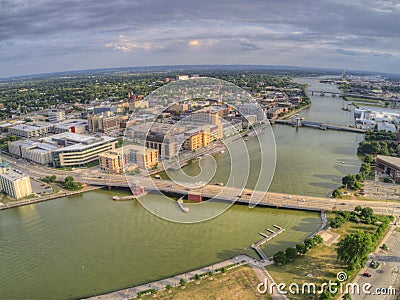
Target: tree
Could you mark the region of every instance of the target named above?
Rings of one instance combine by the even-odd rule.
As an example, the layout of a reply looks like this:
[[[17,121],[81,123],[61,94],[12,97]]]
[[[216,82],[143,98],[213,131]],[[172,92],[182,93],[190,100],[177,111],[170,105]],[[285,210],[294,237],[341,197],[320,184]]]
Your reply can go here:
[[[52,175],[51,177],[50,175],[50,180],[51,182],[55,182],[57,178],[56,175]]]
[[[296,245],[296,249],[299,254],[306,254],[307,250],[307,249],[304,243],[301,243]]]
[[[319,235],[315,235],[313,238],[313,239],[315,243],[315,244],[319,244],[323,242],[323,238]]]
[[[343,177],[342,180],[342,184],[348,188],[354,190],[354,189],[358,189],[362,187],[360,183],[357,180],[356,176],[352,174],[350,174],[348,175]]]
[[[180,279],[179,283],[182,287],[186,285],[186,279],[185,281],[182,277],[182,279]]]
[[[365,219],[371,219],[374,215],[373,209],[369,207],[366,207],[361,210],[361,217]]]
[[[356,206],[354,210],[354,211],[359,212],[361,212],[362,208],[361,206]]]
[[[280,252],[275,253],[273,257],[273,259],[274,263],[279,264],[285,264],[287,260],[286,261],[286,256],[284,252],[282,251],[278,251]]]
[[[368,259],[368,254],[374,249],[375,245],[373,241],[372,235],[362,230],[358,230],[358,231],[352,234],[348,234],[338,243],[337,254],[338,260],[348,265],[348,269],[352,270],[356,268],[361,268],[365,264]]]
[[[310,249],[314,247],[315,245],[315,243],[312,238],[308,238],[304,240],[304,243],[307,249]]]
[[[67,176],[65,179],[65,183],[69,182],[73,182],[74,180],[75,179],[71,176]]]
[[[167,284],[166,287],[167,292],[168,291],[172,289],[172,285],[171,284]]]
[[[381,147],[379,143],[380,142],[374,141],[372,141],[371,144],[371,153],[376,154],[381,152]]]
[[[364,158],[364,162],[369,164],[373,164],[374,162],[374,160],[371,155],[366,155]],[[398,149],[400,149],[399,146]]]
[[[365,175],[369,175],[371,172],[372,171],[371,166],[369,163],[363,163],[360,168],[360,173],[364,174]]]
[[[297,252],[295,248],[291,247],[290,247],[285,250],[285,252],[286,260],[289,261],[293,261],[296,257],[297,256]]]
[[[343,295],[342,298],[344,300],[352,300],[352,298],[350,294],[348,293],[347,293]]]
[[[340,190],[339,189],[335,189],[332,193],[332,197],[335,198],[340,198],[342,196]]]

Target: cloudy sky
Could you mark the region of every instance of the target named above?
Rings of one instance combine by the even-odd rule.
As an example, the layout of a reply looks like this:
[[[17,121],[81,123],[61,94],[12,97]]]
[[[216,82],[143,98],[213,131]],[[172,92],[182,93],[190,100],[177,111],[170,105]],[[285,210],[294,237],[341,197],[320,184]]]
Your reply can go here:
[[[203,64],[250,64],[283,65],[341,68],[400,73],[400,2],[396,0],[171,0],[65,0],[0,0],[0,77],[35,73],[96,68],[156,65]]]

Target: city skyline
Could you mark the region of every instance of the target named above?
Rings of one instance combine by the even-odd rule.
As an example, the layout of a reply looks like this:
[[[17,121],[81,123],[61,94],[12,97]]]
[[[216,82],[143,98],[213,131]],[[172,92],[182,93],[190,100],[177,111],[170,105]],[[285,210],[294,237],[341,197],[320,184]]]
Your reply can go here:
[[[112,5],[105,1],[6,1],[0,4],[2,17],[0,21],[0,77],[73,70],[138,66],[174,65],[233,64],[284,65],[342,69],[340,68],[396,73],[400,73],[399,39],[397,30],[400,14],[400,5],[394,1],[309,1],[305,2],[291,1],[207,1],[197,2],[167,1],[114,1]]]

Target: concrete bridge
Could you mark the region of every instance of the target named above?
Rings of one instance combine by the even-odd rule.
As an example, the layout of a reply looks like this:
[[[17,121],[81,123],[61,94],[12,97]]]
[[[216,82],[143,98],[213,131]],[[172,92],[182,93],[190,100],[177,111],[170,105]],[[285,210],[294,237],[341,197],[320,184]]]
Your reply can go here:
[[[321,89],[320,91],[316,90],[308,90],[307,92],[313,96],[314,96],[314,94],[321,96],[329,95],[333,97],[343,97],[344,95],[340,92],[323,91]]]
[[[306,127],[310,127],[325,130],[329,129],[333,130],[360,133],[364,134],[367,130],[354,127],[338,125],[326,123],[311,121],[300,120],[299,118],[295,120],[286,120],[280,119],[272,120],[271,123],[284,124],[299,127],[303,126]]]
[[[174,193],[178,195],[185,196],[191,193],[201,194],[203,198],[215,198],[232,203],[245,204],[253,206],[256,205],[274,208],[282,208],[304,210],[320,212],[330,210],[336,210],[353,211],[356,206],[369,207],[373,208],[376,213],[381,214],[389,214],[400,215],[400,207],[397,202],[382,201],[345,200],[332,198],[293,195],[271,192],[266,193],[249,189],[243,189],[238,188],[208,184],[200,188],[191,188],[182,186],[169,180],[154,179],[129,176],[128,180],[133,180],[141,185],[145,190],[149,192],[157,190],[167,193]],[[115,175],[109,176],[104,173],[104,178],[81,177],[80,180],[95,185],[114,187],[129,187],[127,180],[123,175]],[[258,203],[258,199],[262,198]]]

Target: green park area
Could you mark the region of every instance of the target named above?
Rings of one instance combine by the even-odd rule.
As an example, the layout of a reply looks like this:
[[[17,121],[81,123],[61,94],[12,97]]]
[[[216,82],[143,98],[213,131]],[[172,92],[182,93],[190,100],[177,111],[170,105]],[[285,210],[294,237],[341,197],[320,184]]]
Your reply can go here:
[[[349,275],[347,282],[351,282],[352,280],[367,261],[367,257],[369,253],[374,251],[387,231],[388,225],[392,218],[387,216],[380,216],[374,215],[372,210],[368,207],[363,209],[358,207],[356,211],[352,212],[332,212],[328,214],[328,226],[335,227],[329,230],[332,234],[337,235],[337,241],[329,245],[324,243],[311,248],[304,254],[298,254],[296,258],[281,264],[274,264],[266,267],[267,270],[274,279],[276,283],[284,283],[288,285],[292,283],[296,283],[300,285],[304,283],[315,283],[318,289],[321,284],[330,280],[333,282],[338,281],[336,276],[338,272],[345,272]],[[316,295],[310,298],[310,295],[290,295],[290,299],[334,299],[335,295],[326,292],[320,295]]]

